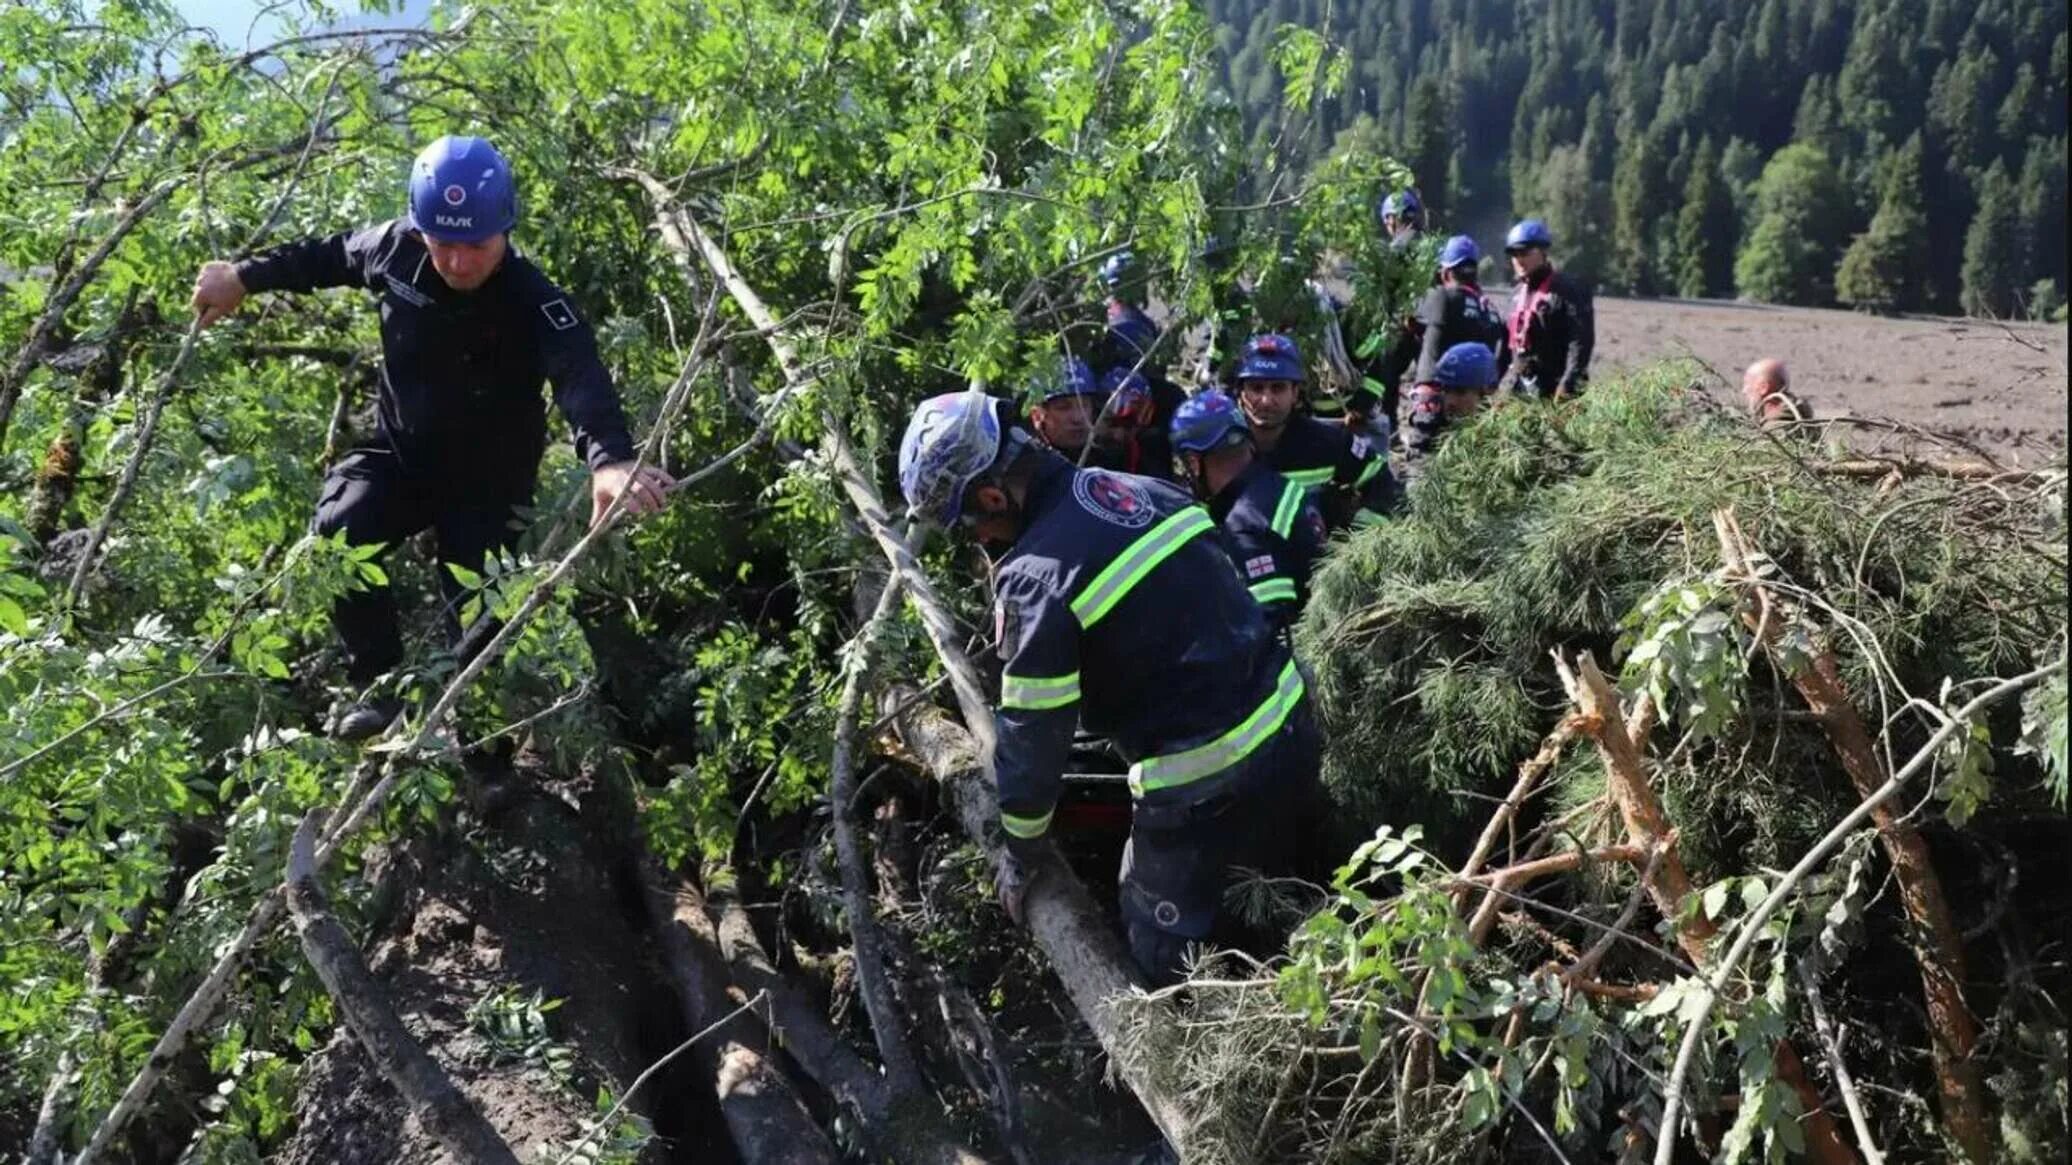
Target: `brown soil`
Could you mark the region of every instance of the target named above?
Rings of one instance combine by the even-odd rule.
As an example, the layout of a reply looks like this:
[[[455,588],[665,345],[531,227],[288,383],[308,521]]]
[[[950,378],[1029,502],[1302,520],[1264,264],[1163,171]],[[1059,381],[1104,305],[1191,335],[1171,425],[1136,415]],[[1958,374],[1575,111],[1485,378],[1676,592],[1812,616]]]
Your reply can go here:
[[[1850,415],[1899,421],[1964,438],[2018,465],[2038,466],[2063,457],[2067,438],[2067,328],[2061,324],[2018,324],[1919,316],[1884,318],[1837,310],[1786,308],[1718,301],[1599,299],[1597,303],[1598,347],[1593,372],[1680,356],[1696,356],[1738,387],[1741,368],[1763,356],[1781,357],[1791,370],[1793,387],[1820,416]]]
[[[369,964],[408,1027],[523,1159],[558,1159],[596,1114],[591,1105],[601,1086],[615,1096],[677,1037],[673,1006],[649,962],[643,929],[629,913],[612,874],[625,850],[610,839],[623,834],[606,797],[584,785],[535,784],[539,774],[522,772],[492,791],[501,807],[486,812],[487,826],[415,842],[386,869],[369,869],[397,905],[367,950]],[[403,1120],[400,1100],[342,1026],[304,1066],[298,1131],[273,1159],[286,1165],[370,1165],[444,1159],[415,1121]],[[564,1002],[546,1016],[550,1037],[568,1050],[565,1072],[559,1079],[542,1064],[504,1057],[468,1022],[468,1008],[499,987]],[[666,1075],[643,1090],[632,1109],[657,1117],[667,1134],[714,1123],[685,1110],[702,1106]],[[665,1162],[676,1155],[667,1141],[656,1141],[641,1159]],[[722,1161],[732,1156],[717,1145],[676,1145]]]

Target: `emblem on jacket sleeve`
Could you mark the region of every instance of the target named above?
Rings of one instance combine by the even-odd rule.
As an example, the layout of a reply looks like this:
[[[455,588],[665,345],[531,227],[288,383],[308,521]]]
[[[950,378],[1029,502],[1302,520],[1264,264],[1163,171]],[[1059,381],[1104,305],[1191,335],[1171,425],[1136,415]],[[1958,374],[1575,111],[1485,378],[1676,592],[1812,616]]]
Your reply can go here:
[[[575,328],[579,321],[572,307],[565,298],[558,298],[541,305],[540,309],[552,327],[559,332]]]
[[[1082,508],[1099,519],[1130,529],[1138,529],[1149,525],[1156,516],[1148,494],[1141,485],[1126,476],[1099,471],[1081,471],[1074,476],[1073,495]]]

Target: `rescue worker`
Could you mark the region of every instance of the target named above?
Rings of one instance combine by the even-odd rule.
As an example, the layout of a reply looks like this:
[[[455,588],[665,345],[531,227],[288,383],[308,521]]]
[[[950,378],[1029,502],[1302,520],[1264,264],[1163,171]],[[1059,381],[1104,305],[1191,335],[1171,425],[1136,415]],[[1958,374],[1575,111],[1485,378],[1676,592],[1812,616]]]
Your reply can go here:
[[[1414,477],[1421,469],[1422,463],[1436,448],[1445,429],[1478,411],[1497,384],[1496,359],[1493,349],[1475,340],[1454,345],[1439,359],[1429,378],[1421,378],[1411,396],[1411,416],[1406,426],[1407,472]]]
[[[235,311],[250,292],[360,286],[379,298],[383,355],[376,436],[342,457],[326,474],[312,523],[318,535],[344,534],[349,545],[394,544],[428,527],[436,532],[438,561],[479,571],[487,554],[513,545],[515,511],[531,504],[548,431],[540,387],[546,382],[571,429],[576,455],[590,468],[593,523],[622,495],[632,514],[658,510],[674,481],[657,466],[639,467],[618,398],[589,328],[568,296],[509,242],[518,212],[513,178],[503,156],[481,137],[447,136],[433,142],[416,157],[408,183],[409,213],[396,220],[275,248],[237,263],[206,262],[197,276],[192,303],[205,327]],[[332,618],[348,652],[348,678],[363,695],[332,726],[341,739],[364,739],[384,730],[401,710],[401,700],[365,691],[403,658],[391,589],[381,584],[339,598]],[[462,645],[458,613],[467,592],[451,569],[439,570],[447,636],[466,655],[486,641],[494,623],[479,619]]]
[[[1225,546],[1244,583],[1275,625],[1284,630],[1291,626],[1306,603],[1311,571],[1324,546],[1326,533],[1322,517],[1303,488],[1265,466],[1258,458],[1244,414],[1226,393],[1210,388],[1185,402],[1170,423],[1175,472],[1208,507],[1224,536]]]
[[[1162,330],[1143,308],[1147,283],[1132,252],[1126,250],[1109,257],[1100,268],[1100,279],[1106,291],[1106,329],[1100,350],[1096,354],[1095,366],[1107,371],[1118,367],[1138,373],[1150,389],[1157,418],[1169,418],[1187,394],[1167,378],[1166,367],[1173,353],[1158,348]]]
[[[998,886],[1003,907],[1020,924],[1029,887],[1058,859],[1047,838],[1076,724],[1111,740],[1129,764],[1133,824],[1120,871],[1121,911],[1132,955],[1154,984],[1176,981],[1186,946],[1212,935],[1231,868],[1279,869],[1296,847],[1313,844],[1320,753],[1304,680],[1287,647],[1236,578],[1207,513],[1172,485],[1132,475],[1078,468],[1015,431],[1002,429],[989,399],[975,390],[930,398],[918,407],[901,441],[900,483],[913,515],[967,534],[997,556],[995,628],[1003,662],[994,763],[1006,849]]]
[[[1583,391],[1594,346],[1594,311],[1591,292],[1553,266],[1548,256],[1553,239],[1544,221],[1528,218],[1516,224],[1507,235],[1505,248],[1514,274],[1514,289],[1504,349],[1499,356],[1499,369],[1513,392],[1543,399],[1568,399]]]
[[[1098,391],[1104,403],[1095,424],[1092,454],[1085,458],[1085,465],[1170,480],[1172,457],[1165,424],[1148,381],[1141,374],[1119,365],[1102,373]]]
[[[1442,355],[1459,343],[1472,341],[1487,344],[1493,356],[1504,346],[1505,318],[1480,290],[1477,273],[1481,255],[1473,239],[1465,235],[1449,238],[1440,251],[1433,283],[1399,340],[1386,352],[1376,378],[1382,387],[1379,397],[1365,388],[1354,394],[1354,408],[1362,413],[1377,402],[1384,417],[1396,417],[1401,379],[1415,367],[1413,384],[1430,383]]]
[[[1081,459],[1094,435],[1096,419],[1102,414],[1105,398],[1085,361],[1067,357],[1054,375],[1041,381],[1034,387],[1028,413],[1029,424],[1036,436],[1047,446],[1075,462]]]
[[[1393,510],[1401,491],[1388,466],[1386,449],[1367,434],[1322,421],[1299,410],[1306,373],[1295,343],[1286,336],[1271,333],[1251,337],[1235,370],[1236,396],[1264,464],[1309,491],[1331,530],[1374,523]]]
[[[1139,271],[1133,252],[1124,249],[1105,260],[1099,270],[1099,278],[1106,295],[1104,306],[1110,342],[1116,350],[1107,354],[1106,363],[1125,363],[1133,366],[1141,356],[1151,351],[1159,336],[1160,329],[1144,310],[1145,283]]]
[[[1387,194],[1380,204],[1379,215],[1383,229],[1392,250],[1400,251],[1415,245],[1421,232],[1423,212],[1421,201],[1414,190],[1406,189]]]

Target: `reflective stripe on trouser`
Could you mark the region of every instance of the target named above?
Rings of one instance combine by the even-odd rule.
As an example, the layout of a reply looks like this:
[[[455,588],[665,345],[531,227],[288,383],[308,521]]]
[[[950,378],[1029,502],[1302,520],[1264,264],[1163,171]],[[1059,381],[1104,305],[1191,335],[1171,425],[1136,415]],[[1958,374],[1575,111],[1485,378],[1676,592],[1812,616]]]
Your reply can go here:
[[[1001,689],[1001,708],[1009,709],[1047,710],[1065,706],[1080,700],[1080,673],[1074,672],[1063,676],[1047,677],[1025,677],[1008,674],[1003,675]]]
[[[1293,580],[1285,578],[1272,578],[1251,585],[1249,589],[1256,601],[1263,606],[1278,601],[1294,602],[1298,596]]]
[[[1055,809],[1038,816],[1031,817],[1012,814],[1002,810],[1000,817],[1003,830],[1011,836],[1022,839],[1033,839],[1043,836],[1048,830],[1053,818]]]
[[[1083,628],[1091,628],[1156,567],[1188,542],[1214,528],[1206,511],[1196,505],[1170,516],[1134,541],[1071,600],[1070,609]]]
[[[1238,764],[1279,731],[1294,708],[1300,704],[1305,692],[1302,676],[1292,658],[1283,667],[1273,692],[1241,723],[1213,741],[1181,752],[1142,760],[1132,766],[1127,777],[1134,795],[1182,786],[1216,774]]]
[[[1290,480],[1284,488],[1271,521],[1271,529],[1278,536],[1284,539],[1289,536],[1294,522],[1306,497],[1304,487]]]

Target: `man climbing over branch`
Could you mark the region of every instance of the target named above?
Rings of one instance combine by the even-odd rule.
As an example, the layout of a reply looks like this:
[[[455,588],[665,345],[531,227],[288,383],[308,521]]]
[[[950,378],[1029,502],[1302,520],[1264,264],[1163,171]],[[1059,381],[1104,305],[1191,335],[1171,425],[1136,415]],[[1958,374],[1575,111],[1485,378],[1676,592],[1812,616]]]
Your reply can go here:
[[[514,180],[502,155],[481,137],[440,137],[418,155],[409,178],[409,214],[389,222],[283,246],[239,262],[210,261],[198,273],[192,303],[205,327],[234,312],[250,292],[356,286],[379,296],[383,355],[376,437],[342,457],[323,482],[313,523],[318,534],[344,533],[350,545],[393,544],[429,527],[436,532],[447,637],[462,647],[459,613],[467,589],[449,566],[478,571],[486,557],[513,544],[516,510],[531,504],[547,435],[541,383],[549,383],[592,477],[593,523],[623,495],[626,510],[639,515],[659,509],[673,480],[660,467],[638,466],[620,403],[590,330],[565,293],[509,243],[518,215]],[[394,696],[368,697],[366,689],[403,659],[395,603],[388,586],[375,586],[340,598],[332,616],[349,655],[348,677],[363,698],[339,717],[333,731],[343,739],[362,740],[382,732],[402,709]],[[488,624],[471,630],[467,643],[486,642]]]
[[[1210,516],[1177,488],[1150,478],[1076,467],[1020,431],[1001,426],[997,401],[975,391],[933,397],[919,406],[900,446],[900,482],[913,514],[969,536],[998,556],[995,620],[1003,667],[993,762],[1009,861],[998,886],[1004,907],[1018,923],[1029,885],[1057,858],[1047,841],[1076,724],[1113,741],[1127,760],[1135,810],[1121,874],[1121,907],[1131,951],[1148,978],[1163,985],[1179,978],[1187,945],[1231,929],[1220,908],[1225,884],[1235,866],[1279,872],[1301,865],[1303,847],[1312,845],[1319,799],[1319,740],[1301,671],[1220,548]]]

